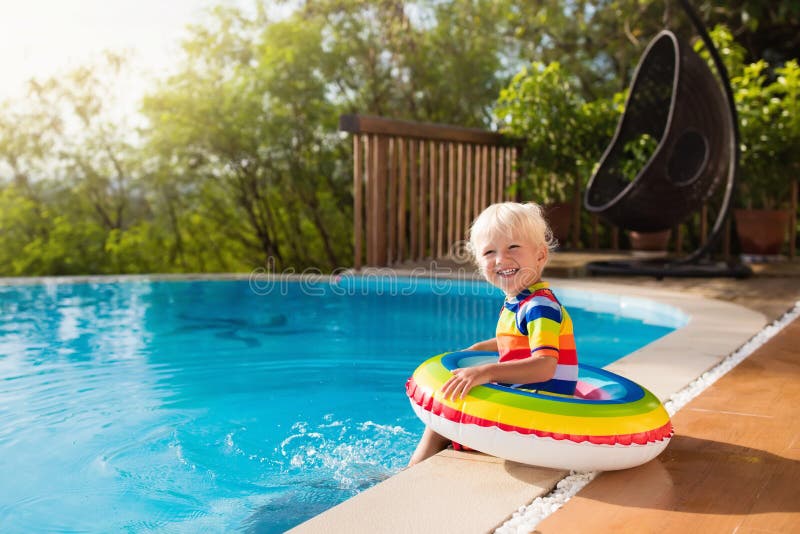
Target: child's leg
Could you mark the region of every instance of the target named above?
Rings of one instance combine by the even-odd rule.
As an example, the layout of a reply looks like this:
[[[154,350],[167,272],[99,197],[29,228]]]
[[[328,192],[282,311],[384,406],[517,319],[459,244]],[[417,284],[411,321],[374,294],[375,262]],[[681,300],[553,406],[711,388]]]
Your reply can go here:
[[[426,427],[424,432],[408,464],[409,467],[414,465],[432,456],[448,447],[451,441]]]

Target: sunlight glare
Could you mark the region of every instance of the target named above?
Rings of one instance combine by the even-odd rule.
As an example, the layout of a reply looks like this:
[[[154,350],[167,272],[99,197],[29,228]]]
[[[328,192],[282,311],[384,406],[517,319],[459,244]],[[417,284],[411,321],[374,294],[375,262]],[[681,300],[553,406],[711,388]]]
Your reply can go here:
[[[44,79],[97,61],[104,50],[128,51],[133,66],[151,74],[156,74],[166,69],[176,59],[181,39],[186,25],[200,20],[205,9],[216,4],[240,4],[244,7],[253,2],[213,0],[55,0],[0,0],[0,70],[3,74],[4,83],[0,85],[0,100],[23,96],[26,83],[31,78]]]

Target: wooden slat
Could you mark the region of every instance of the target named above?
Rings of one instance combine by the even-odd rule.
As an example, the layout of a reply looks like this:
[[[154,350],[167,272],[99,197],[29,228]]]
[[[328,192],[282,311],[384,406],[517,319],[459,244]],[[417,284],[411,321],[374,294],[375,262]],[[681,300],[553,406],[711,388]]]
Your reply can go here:
[[[482,210],[489,206],[493,201],[492,195],[491,174],[491,155],[492,147],[488,146],[484,146],[483,165],[482,175],[483,187],[481,206],[481,210]]]
[[[503,147],[498,147],[498,157],[497,164],[498,168],[497,181],[497,194],[498,202],[503,202],[505,193],[504,189],[505,161],[504,155],[504,151]]]
[[[407,197],[408,165],[406,147],[406,140],[402,138],[397,138],[399,163],[398,176],[398,213],[397,211],[398,223],[397,256],[397,261],[401,262],[407,259],[406,253],[408,240],[407,231]]]
[[[487,200],[488,152],[488,147],[484,145],[480,147],[480,163],[478,167],[479,190],[480,196],[476,195],[476,216],[484,209],[487,207]]]
[[[375,209],[375,219],[374,223],[376,230],[375,243],[376,241],[376,256],[375,265],[388,265],[388,260],[387,253],[388,249],[387,244],[387,190],[388,188],[387,177],[389,153],[388,138],[380,136],[377,137],[378,151],[378,171],[376,175],[377,182],[376,186],[377,192],[377,197]]]
[[[503,148],[505,155],[505,166],[504,189],[504,201],[510,201],[511,199],[510,193],[511,177],[512,173],[511,164],[510,149],[506,147]]]
[[[466,235],[469,224],[473,217],[473,199],[475,187],[474,160],[474,154],[473,145],[467,145],[465,157],[466,158],[465,177],[465,194],[464,207],[465,205],[464,222],[460,239],[464,239]]]
[[[363,167],[364,163],[363,158],[361,136],[357,133],[353,138],[354,167],[353,182],[354,210],[353,209],[354,253],[354,268],[358,270],[362,267],[362,230],[364,222],[362,213],[363,207]]]
[[[430,195],[429,202],[429,244],[431,257],[436,257],[436,245],[438,222],[437,216],[438,198],[438,176],[436,172],[436,164],[437,160],[436,155],[436,144],[431,140],[428,144],[428,151],[429,169],[428,178]]]
[[[507,199],[507,152],[505,147],[499,147],[500,168],[499,169],[499,188],[500,200],[504,203]]]
[[[498,161],[497,184],[497,196],[498,202],[502,202],[504,199],[505,190],[504,192],[504,177],[505,173],[504,162],[504,150],[502,147],[498,147]]]
[[[446,160],[446,150],[445,143],[438,143],[439,183],[439,192],[438,199],[439,215],[437,231],[437,257],[442,257],[444,253],[445,223],[445,211],[446,187],[445,182]]]
[[[497,174],[497,146],[492,146],[490,150],[491,156],[491,160],[489,164],[490,173],[489,180],[489,202],[486,204],[492,204],[497,202],[497,182],[496,178]]]
[[[595,251],[599,249],[599,228],[600,224],[599,221],[599,217],[595,214],[591,214],[591,225],[592,229],[591,240],[591,248]]]
[[[386,203],[387,201],[388,229],[387,258],[387,262],[390,266],[395,260],[395,250],[397,222],[396,211],[395,206],[397,202],[397,177],[396,173],[397,165],[397,150],[395,138],[387,137],[388,149],[388,172],[386,178],[387,192]]]
[[[464,144],[460,143],[457,147],[457,162],[455,203],[456,202],[455,216],[449,221],[452,228],[449,253],[452,253],[452,245],[459,240],[462,233],[463,212],[465,195],[465,149]]]
[[[379,216],[378,193],[379,189],[377,175],[379,171],[379,145],[377,136],[371,135],[368,138],[368,164],[367,193],[368,203],[366,227],[367,229],[367,260],[369,265],[376,265],[378,256],[377,249],[378,245],[377,232],[377,221]]]
[[[518,188],[516,186],[518,180],[517,157],[517,150],[514,146],[509,148],[511,159],[511,185],[514,192],[512,200],[519,201],[520,199]]]
[[[511,191],[511,186],[513,182],[512,150],[510,147],[504,148],[506,155],[506,174],[505,187],[506,191],[505,200],[510,201],[514,200]]]
[[[448,253],[450,246],[455,239],[455,226],[453,223],[455,210],[456,190],[456,148],[454,143],[448,143],[448,200],[447,225],[448,231],[446,244],[442,254]]]
[[[420,178],[418,158],[419,156],[418,151],[419,141],[415,140],[409,140],[410,189],[410,246],[409,257],[415,260],[421,257],[418,251],[418,245],[422,238],[422,233],[424,229],[424,223],[419,222],[424,213],[424,190],[420,185]]]
[[[363,148],[365,156],[364,207],[364,228],[365,250],[365,259],[366,265],[372,265],[371,246],[371,239],[372,235],[371,224],[371,215],[373,198],[372,197],[372,176],[374,171],[373,167],[375,159],[373,145],[370,136],[363,136]]]

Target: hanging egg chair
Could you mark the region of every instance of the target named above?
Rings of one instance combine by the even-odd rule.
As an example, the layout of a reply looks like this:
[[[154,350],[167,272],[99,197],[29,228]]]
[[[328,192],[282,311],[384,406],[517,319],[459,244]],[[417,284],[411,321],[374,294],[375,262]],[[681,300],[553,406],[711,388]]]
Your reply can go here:
[[[640,232],[656,232],[672,228],[700,209],[715,193],[721,184],[725,185],[718,217],[704,245],[685,259],[644,263],[640,261],[594,262],[587,267],[594,274],[648,274],[658,276],[746,276],[750,271],[741,266],[700,264],[699,260],[709,252],[719,236],[728,213],[735,182],[738,159],[738,135],[736,111],[724,66],[700,20],[685,0],[680,1],[698,31],[711,55],[720,78],[721,84],[704,60],[670,30],[663,30],[650,41],[635,70],[625,108],[614,135],[587,187],[584,203],[587,210],[624,229]],[[632,148],[643,140],[650,141],[649,159],[640,164],[632,156]]]
[[[701,207],[724,176],[730,163],[733,147],[730,140],[731,118],[718,85],[707,65],[687,44],[680,41],[672,31],[664,30],[650,42],[635,72],[625,109],[614,136],[588,186],[585,198],[586,210],[600,215],[622,228],[643,232],[653,232],[671,228]],[[655,140],[657,145],[649,160],[632,180],[625,177],[626,147],[640,139],[644,134]]]

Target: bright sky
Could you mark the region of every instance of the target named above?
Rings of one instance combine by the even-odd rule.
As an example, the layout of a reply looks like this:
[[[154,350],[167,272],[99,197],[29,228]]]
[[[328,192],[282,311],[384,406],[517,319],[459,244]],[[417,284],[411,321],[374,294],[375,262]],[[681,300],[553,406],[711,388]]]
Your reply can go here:
[[[176,59],[185,25],[201,21],[204,9],[219,4],[235,4],[249,9],[255,0],[0,0],[0,101],[23,94],[26,81],[32,77],[41,78],[65,72],[80,65],[89,64],[99,59],[104,49],[133,51],[133,64],[152,74],[165,70]]]

